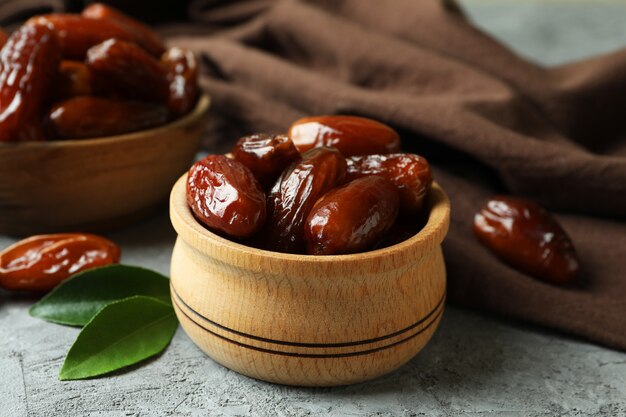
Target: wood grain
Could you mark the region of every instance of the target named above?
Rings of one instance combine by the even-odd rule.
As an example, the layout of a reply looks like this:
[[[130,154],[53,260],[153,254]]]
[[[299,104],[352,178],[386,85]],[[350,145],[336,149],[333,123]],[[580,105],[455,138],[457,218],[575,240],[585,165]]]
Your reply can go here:
[[[251,248],[220,237],[207,230],[194,219],[185,202],[185,175],[174,186],[170,200],[170,216],[178,237],[172,257],[171,270],[172,299],[181,324],[193,341],[214,360],[242,374],[276,383],[306,386],[328,386],[350,384],[370,379],[392,371],[408,361],[428,342],[439,323],[444,308],[445,294],[445,267],[440,246],[449,225],[449,202],[442,189],[436,183],[428,199],[429,219],[422,231],[406,241],[385,249],[353,255],[317,256],[283,254]]]
[[[129,222],[141,217],[164,201],[177,178],[189,167],[199,146],[199,142],[204,129],[209,102],[208,96],[202,96],[192,113],[164,126],[139,132],[103,138],[80,140],[28,143],[0,144],[0,234],[23,235],[37,233],[67,231],[93,231],[106,230]]]

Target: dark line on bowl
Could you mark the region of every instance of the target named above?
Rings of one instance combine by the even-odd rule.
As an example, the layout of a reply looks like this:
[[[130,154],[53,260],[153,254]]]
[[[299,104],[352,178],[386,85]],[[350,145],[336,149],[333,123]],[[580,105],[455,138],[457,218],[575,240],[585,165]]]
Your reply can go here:
[[[172,283],[170,283],[172,292],[179,301],[190,311],[196,316],[213,325],[221,329],[240,336],[267,343],[289,346],[313,348],[322,348],[345,347],[369,344],[391,338],[407,332],[415,328],[430,318],[439,308],[444,302],[446,298],[446,292],[443,293],[440,299],[433,309],[422,318],[409,326],[389,334],[369,339],[349,342],[331,343],[316,343],[294,342],[271,339],[245,333],[220,324],[204,316],[187,304],[177,292]]]
[[[235,345],[264,353],[286,356],[304,358],[338,358],[365,355],[391,348],[406,342],[421,334],[432,326],[443,313],[443,308],[422,328],[415,333],[405,338],[390,344],[376,348],[360,351],[344,353],[330,354],[312,354],[278,351],[245,344],[228,338],[222,335],[216,333],[197,322],[186,313],[180,306],[177,300],[174,300],[174,304],[178,307],[182,314],[186,316],[190,321],[210,334]]]

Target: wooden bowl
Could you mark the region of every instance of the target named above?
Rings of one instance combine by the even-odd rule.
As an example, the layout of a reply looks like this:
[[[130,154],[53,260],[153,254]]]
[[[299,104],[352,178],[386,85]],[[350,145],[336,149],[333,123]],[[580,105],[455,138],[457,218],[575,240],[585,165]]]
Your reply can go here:
[[[430,339],[441,319],[446,295],[446,277],[441,245],[449,225],[449,200],[436,183],[426,203],[430,213],[425,227],[412,238],[391,247],[359,254],[328,256],[293,255],[260,250],[227,240],[207,230],[195,220],[185,201],[186,175],[174,185],[170,200],[170,217],[178,235],[171,262],[171,294],[176,313],[184,330],[203,351],[217,362],[235,371],[251,377],[276,383],[303,386],[332,386],[356,383],[374,378],[392,371],[409,361]]]
[[[109,229],[132,221],[152,210],[167,199],[168,194],[176,180],[189,166],[197,152],[205,124],[205,116],[209,106],[209,98],[205,95],[200,98],[194,110],[189,114],[169,124],[143,131],[103,138],[44,142],[0,144],[0,234],[23,235],[48,232],[69,231],[95,231]]]

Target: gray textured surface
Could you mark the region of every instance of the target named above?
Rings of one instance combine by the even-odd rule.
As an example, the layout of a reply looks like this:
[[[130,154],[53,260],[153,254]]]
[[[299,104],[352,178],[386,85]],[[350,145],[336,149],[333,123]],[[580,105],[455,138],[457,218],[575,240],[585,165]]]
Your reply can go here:
[[[398,372],[370,383],[335,389],[304,389],[271,385],[240,376],[207,359],[180,329],[164,355],[130,371],[89,381],[59,382],[56,377],[66,352],[77,334],[76,329],[46,323],[30,318],[26,311],[33,299],[11,297],[0,291],[0,417],[43,416],[256,416],[417,416],[421,415],[444,416],[478,415],[493,416],[626,416],[626,355],[545,331],[449,306],[440,328],[424,351]],[[626,46],[626,3],[615,1],[590,2],[560,1],[464,0],[470,15],[523,53],[549,65]],[[167,273],[174,236],[166,217],[162,215],[111,237],[122,244],[126,263],[142,265]],[[0,236],[0,248],[12,241]]]

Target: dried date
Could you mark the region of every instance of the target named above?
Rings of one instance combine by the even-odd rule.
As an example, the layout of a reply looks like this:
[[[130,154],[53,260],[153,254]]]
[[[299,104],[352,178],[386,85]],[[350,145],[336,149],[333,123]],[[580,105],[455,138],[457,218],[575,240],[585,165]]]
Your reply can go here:
[[[51,28],[56,34],[58,38],[63,58],[75,60],[81,60],[85,58],[88,49],[109,39],[117,39],[132,42],[136,41],[135,37],[130,31],[113,21],[87,18],[79,15],[67,14],[50,14],[46,15],[36,16],[27,21],[25,25],[32,26],[41,26]]]
[[[0,286],[10,290],[43,292],[51,290],[62,281],[74,274],[92,268],[120,262],[120,249],[116,244],[102,237],[96,235],[72,233],[68,234],[39,235],[22,240],[0,252]]]
[[[42,106],[50,94],[60,60],[60,51],[56,36],[47,26],[22,26],[12,34],[0,52],[0,142],[15,141],[31,136],[29,132],[21,132],[40,117]]]
[[[576,275],[579,269],[579,264],[573,244],[568,236],[556,220],[545,210],[533,202],[518,198],[498,196],[488,201],[484,207],[475,215],[473,229],[477,239],[498,257],[515,268],[542,280],[555,284],[564,284],[572,280]]]
[[[294,143],[299,151],[303,152],[315,147],[324,146],[335,147],[345,156],[394,153],[400,151],[400,138],[396,131],[384,124],[374,120],[355,116],[319,116],[301,119],[292,124],[289,130],[288,135]]]
[[[98,89],[127,98],[145,100],[166,103],[169,96],[169,84],[166,77],[166,72],[156,59],[134,44],[116,39],[110,39],[89,49],[87,53],[86,64],[93,77],[95,83]]]
[[[161,125],[168,121],[169,115],[166,108],[162,105],[89,96],[80,96],[61,102],[52,107],[46,119],[45,126],[49,136],[55,139],[76,139],[102,137],[131,132]]]
[[[152,45],[146,45],[131,29],[115,20],[90,18],[85,16],[70,14],[56,13],[45,15],[35,16],[27,21],[26,25],[38,25],[52,28],[58,37],[63,57],[67,59],[82,60],[86,55],[88,49],[109,39],[117,39],[137,44],[153,56],[159,57],[165,48],[152,49]]]
[[[278,177],[286,167],[295,161],[300,159],[300,155],[291,140],[284,135],[254,134],[240,139],[236,144],[231,152],[234,158],[250,169],[261,184],[266,189],[272,186]]]
[[[253,175],[251,171],[242,164],[223,155],[210,155],[193,165],[189,171],[187,181],[187,203],[198,220],[211,229],[234,238],[246,238],[251,236],[263,226],[266,218],[266,206],[265,195],[260,185]]]
[[[356,156],[347,158],[348,167],[347,180],[352,180],[370,175],[380,175],[391,181],[398,189],[400,196],[400,210],[403,214],[412,216],[419,212],[431,187],[433,179],[429,165],[426,159],[414,154],[390,154],[388,155],[378,155]]]
[[[322,255],[345,254],[366,251],[384,235],[393,225],[397,216],[399,204],[399,196],[396,187],[388,179],[378,176],[366,176],[332,190],[319,199],[311,211],[306,221],[305,231],[307,246],[307,253],[315,255]]]
[[[299,253],[305,250],[304,223],[310,211],[318,199],[331,189],[340,184],[345,175],[346,169],[345,158],[334,148],[322,147],[309,150],[302,155],[302,160],[291,164],[280,176],[273,187],[268,198],[268,206],[269,216],[267,229],[265,235],[265,247],[271,250],[290,253]]]

